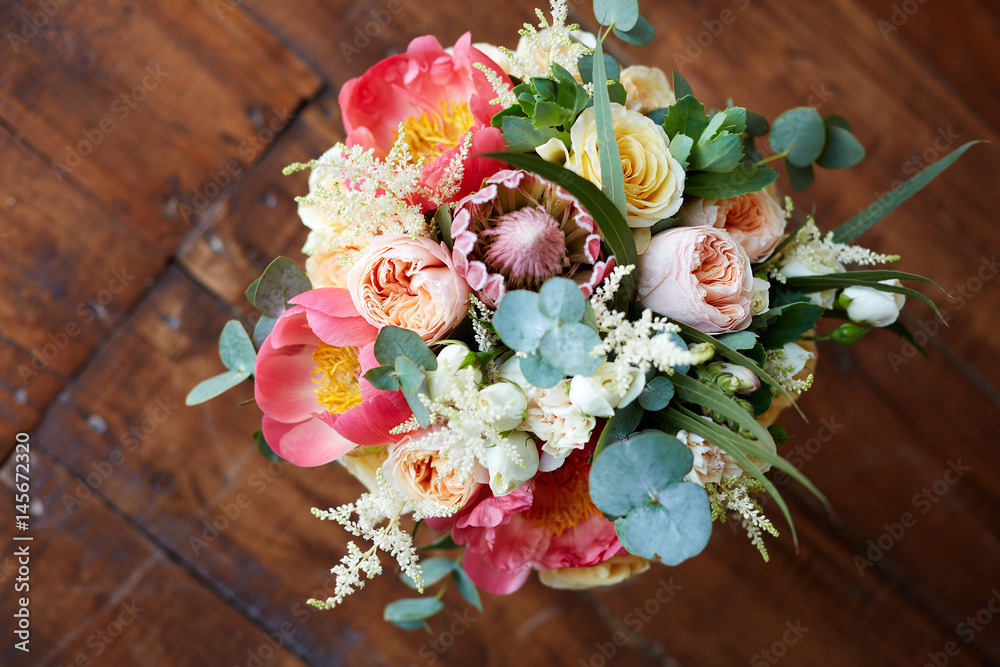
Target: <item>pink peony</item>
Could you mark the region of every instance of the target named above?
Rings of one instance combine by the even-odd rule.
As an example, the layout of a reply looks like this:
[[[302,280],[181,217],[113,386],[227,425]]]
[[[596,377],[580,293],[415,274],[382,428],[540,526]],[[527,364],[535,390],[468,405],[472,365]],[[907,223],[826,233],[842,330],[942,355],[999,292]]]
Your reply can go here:
[[[462,565],[478,587],[495,594],[510,594],[521,587],[533,569],[546,570],[595,566],[623,551],[612,522],[604,518],[590,500],[588,484],[590,449],[572,454],[563,466],[554,471],[537,475],[531,483],[504,496],[483,495],[478,502],[473,501],[452,518],[427,520],[430,526],[438,530],[449,528],[456,543],[466,545]]]
[[[366,370],[379,365],[374,358],[373,347],[378,331],[359,316],[346,289],[318,288],[290,299],[295,305],[281,315],[258,353],[255,370],[255,399],[264,414],[262,425],[265,440],[278,455],[296,465],[315,466],[330,462],[358,447],[390,444],[403,436],[389,434],[391,429],[408,419],[411,413],[402,393],[377,390],[361,377]]]
[[[433,189],[441,178],[466,135],[473,132],[469,156],[505,150],[506,144],[499,129],[489,126],[493,115],[503,109],[501,105],[489,103],[497,96],[484,73],[473,66],[479,62],[494,72],[504,81],[510,81],[500,67],[472,45],[470,33],[465,33],[456,43],[449,55],[434,36],[426,36],[414,39],[405,53],[385,58],[360,77],[348,81],[341,90],[339,98],[349,146],[360,145],[384,156],[396,140],[399,124],[404,125],[413,159],[428,158],[422,173],[422,184]],[[466,161],[462,183],[457,198],[476,190],[485,178],[502,168],[502,163],[470,156]]]
[[[561,188],[537,176],[518,170],[503,170],[488,178],[483,188],[459,201],[455,207],[452,228],[454,243],[453,256],[456,268],[485,303],[495,307],[508,289],[537,289],[552,276],[569,276],[579,283],[585,295],[590,295],[595,287],[603,281],[614,265],[613,260],[601,261],[601,238],[594,220],[577,199]]]
[[[646,252],[639,257],[637,297],[642,305],[659,313],[710,334],[743,330],[750,324],[752,314],[750,305],[753,294],[753,277],[749,258],[741,246],[725,231],[711,227],[679,227],[662,232],[653,237]]]

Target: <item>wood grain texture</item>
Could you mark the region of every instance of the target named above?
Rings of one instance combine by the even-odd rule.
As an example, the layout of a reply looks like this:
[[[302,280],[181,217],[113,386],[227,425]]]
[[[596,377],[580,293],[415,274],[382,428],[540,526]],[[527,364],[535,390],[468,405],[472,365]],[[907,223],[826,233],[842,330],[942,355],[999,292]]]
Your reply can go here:
[[[278,253],[299,260],[306,230],[298,223],[293,197],[305,192],[305,177],[280,175],[286,164],[318,156],[344,135],[335,98],[343,83],[427,32],[449,45],[470,28],[474,39],[513,46],[521,23],[534,20],[532,2],[477,3],[364,0],[128,2],[59,5],[35,36],[0,43],[0,417],[0,454],[9,455],[13,433],[31,429],[36,452],[39,539],[36,638],[49,652],[27,663],[0,645],[3,664],[70,664],[118,615],[125,595],[156,602],[93,664],[246,665],[270,633],[294,630],[266,665],[763,665],[923,665],[953,641],[961,652],[947,664],[1000,664],[1000,623],[986,623],[967,643],[964,629],[1000,586],[996,436],[1000,421],[1000,292],[995,263],[1000,237],[992,202],[999,165],[997,116],[1000,9],[986,0],[949,3],[842,0],[820,3],[732,0],[641,2],[660,34],[653,47],[608,46],[619,59],[681,70],[704,101],[720,107],[728,98],[773,118],[786,108],[805,104],[848,116],[869,154],[860,167],[844,172],[820,172],[816,186],[795,200],[828,229],[965,140],[988,139],[861,241],[877,250],[903,254],[899,269],[930,275],[956,298],[934,295],[951,326],[939,327],[922,304],[908,304],[907,322],[928,336],[930,358],[912,357],[896,338],[878,331],[854,348],[821,347],[820,377],[802,401],[811,423],[786,413],[782,421],[795,436],[781,451],[828,495],[836,512],[831,518],[800,488],[774,475],[790,502],[802,542],[796,554],[784,524],[765,565],[739,530],[719,526],[704,555],[677,568],[658,568],[617,588],[577,593],[550,591],[532,579],[516,597],[485,596],[482,616],[448,591],[449,615],[429,634],[403,632],[381,622],[383,604],[408,594],[389,571],[338,611],[317,613],[302,604],[332,582],[328,570],[345,553],[347,534],[307,513],[354,498],[361,487],[339,468],[300,469],[263,460],[248,439],[260,419],[247,386],[197,409],[181,405],[189,388],[220,368],[215,340],[226,319],[252,317],[242,290]],[[114,127],[62,181],[51,166],[94,133],[106,116]],[[26,380],[21,370],[72,322],[82,330]],[[0,5],[2,25],[19,36],[37,4],[10,0]],[[167,74],[133,109],[124,98],[158,65]],[[119,266],[134,278],[105,305],[98,299]],[[12,607],[7,551],[0,558],[0,608]],[[593,29],[589,1],[570,2],[575,19]],[[909,513],[915,520],[900,534],[896,525]],[[9,486],[9,459],[0,477]]]

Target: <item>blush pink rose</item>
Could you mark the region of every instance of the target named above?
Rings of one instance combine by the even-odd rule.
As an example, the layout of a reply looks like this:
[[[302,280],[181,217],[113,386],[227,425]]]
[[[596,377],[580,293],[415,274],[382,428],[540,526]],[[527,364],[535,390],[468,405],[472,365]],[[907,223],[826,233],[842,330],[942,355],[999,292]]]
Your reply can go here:
[[[449,252],[445,245],[423,237],[413,238],[399,233],[377,236],[347,274],[348,290],[358,313],[374,327],[396,326],[416,332],[430,344],[445,337],[466,317],[470,286],[456,271]]]
[[[361,375],[378,364],[372,352],[377,331],[357,313],[346,290],[333,288],[319,288],[301,294],[290,300],[297,305],[283,312],[258,352],[254,377],[256,402],[263,412],[262,429],[269,446],[281,457],[298,466],[315,466],[328,463],[361,446],[386,445],[402,438],[389,431],[410,417],[411,412],[402,393],[376,390]]]
[[[771,254],[784,235],[786,226],[786,219],[783,211],[776,201],[764,190],[728,199],[713,200],[707,199],[697,199],[682,208],[681,226],[709,226],[725,230],[741,245],[753,263],[762,262]]]
[[[375,150],[376,155],[385,156],[395,141],[400,123],[406,126],[409,145],[414,158],[427,157],[422,174],[422,184],[433,189],[441,178],[467,133],[472,131],[472,144],[468,156],[505,150],[506,144],[500,130],[489,125],[493,115],[503,109],[500,104],[490,104],[496,95],[486,77],[475,65],[481,63],[504,81],[510,81],[503,69],[471,44],[471,33],[465,33],[448,54],[433,35],[413,39],[406,52],[382,60],[360,77],[348,81],[341,90],[339,99],[349,146],[358,145]],[[504,167],[500,162],[470,156],[466,161],[462,182],[455,200],[477,190],[484,179]],[[418,201],[428,209],[430,203]]]
[[[637,297],[642,304],[656,312],[710,334],[744,330],[750,323],[752,314],[750,305],[753,294],[753,277],[749,258],[741,246],[725,231],[711,227],[679,227],[662,232],[653,237],[646,252],[639,257]]]

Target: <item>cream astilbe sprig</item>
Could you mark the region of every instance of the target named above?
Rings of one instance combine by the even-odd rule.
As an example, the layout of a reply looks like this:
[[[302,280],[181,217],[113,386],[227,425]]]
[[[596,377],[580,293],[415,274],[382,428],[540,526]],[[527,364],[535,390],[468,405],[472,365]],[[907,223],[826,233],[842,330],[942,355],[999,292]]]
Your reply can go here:
[[[689,348],[678,344],[673,336],[661,335],[667,333],[678,333],[681,328],[646,308],[638,320],[630,320],[627,314],[616,311],[609,305],[620,286],[622,279],[636,268],[630,265],[615,267],[611,274],[594,293],[590,299],[598,331],[603,335],[602,345],[594,350],[593,356],[615,357],[612,362],[615,371],[616,391],[624,394],[631,382],[630,368],[638,368],[644,373],[653,367],[670,375],[675,367],[686,365],[696,365],[706,362],[714,356],[714,348],[708,343],[697,344]]]
[[[827,272],[830,267],[839,264],[876,265],[898,261],[901,256],[881,254],[860,246],[835,242],[833,232],[823,233],[816,225],[814,217],[810,215],[805,222],[796,232],[793,238],[765,263],[769,276],[784,284],[785,278],[780,272],[780,267],[788,262],[797,261],[817,272]]]
[[[363,551],[352,541],[347,544],[348,553],[331,571],[336,577],[334,594],[325,600],[311,599],[307,603],[322,609],[331,609],[341,603],[350,594],[364,587],[366,582],[383,572],[378,552],[386,552],[396,560],[402,572],[415,581],[419,592],[423,592],[422,571],[411,534],[400,526],[400,519],[408,509],[412,509],[414,521],[432,517],[448,517],[460,508],[428,500],[416,501],[400,493],[388,483],[382,471],[377,470],[377,493],[364,493],[357,501],[329,510],[312,509],[312,514],[322,520],[334,521],[345,527],[347,531],[372,543],[368,551]]]
[[[568,9],[566,0],[550,0],[552,19],[550,23],[541,9],[535,9],[539,22],[537,28],[527,22],[519,32],[521,40],[516,53],[500,46],[500,50],[510,62],[510,73],[527,82],[533,77],[544,77],[549,75],[553,62],[572,72],[577,72],[577,63],[581,56],[591,53],[593,50],[574,38],[573,33],[579,29],[578,24],[567,24]]]
[[[776,537],[780,534],[763,513],[763,509],[757,501],[750,497],[750,492],[761,492],[765,490],[761,482],[744,474],[738,477],[707,484],[706,488],[711,508],[713,520],[725,522],[729,511],[740,517],[742,525],[751,541],[751,544],[757,548],[765,562],[769,562],[769,555],[763,540],[763,532]]]
[[[482,72],[492,87],[496,94],[495,98],[489,101],[490,105],[499,104],[506,108],[517,104],[517,98],[513,92],[513,86],[507,78],[501,76],[493,69],[481,62],[477,62],[472,65]],[[505,51],[509,52],[509,50],[503,49]]]
[[[783,347],[767,351],[764,367],[765,372],[769,375],[788,392],[801,394],[808,390],[813,384],[814,377],[811,373],[804,379],[797,379],[793,377],[801,371],[802,365],[794,360],[789,358]]]

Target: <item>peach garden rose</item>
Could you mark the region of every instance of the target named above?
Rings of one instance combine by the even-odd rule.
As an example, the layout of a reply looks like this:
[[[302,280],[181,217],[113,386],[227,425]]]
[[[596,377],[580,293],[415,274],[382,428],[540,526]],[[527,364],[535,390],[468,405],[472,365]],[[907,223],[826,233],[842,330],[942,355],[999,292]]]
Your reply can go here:
[[[786,219],[783,211],[776,201],[764,190],[728,199],[713,200],[709,199],[697,199],[683,207],[681,226],[709,226],[725,230],[741,245],[753,263],[762,262],[772,253],[784,234],[786,226]]]

